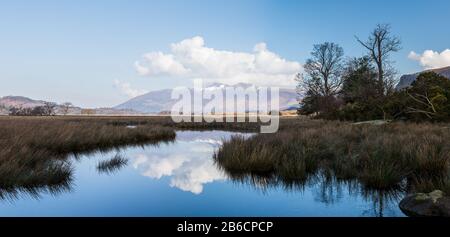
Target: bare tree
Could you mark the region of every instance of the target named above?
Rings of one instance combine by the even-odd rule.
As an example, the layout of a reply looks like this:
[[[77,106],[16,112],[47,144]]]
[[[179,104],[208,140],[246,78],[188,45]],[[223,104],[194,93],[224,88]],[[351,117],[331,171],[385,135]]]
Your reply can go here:
[[[296,80],[298,81],[297,92],[302,99],[299,98],[300,108],[299,113],[306,114],[326,115],[335,110],[338,106],[338,100],[336,96],[340,91],[342,84],[342,80],[341,76],[343,69],[343,57],[344,53],[342,47],[334,43],[326,42],[324,43],[315,45],[311,54],[311,58],[306,61],[305,67],[305,75],[299,74],[297,75]]]
[[[63,115],[67,115],[69,112],[69,111],[73,106],[73,104],[69,102],[64,102],[66,103],[61,104],[61,113],[62,111]]]
[[[52,102],[44,102],[44,105],[42,107],[43,110],[42,115],[47,116],[51,116],[55,115],[55,110],[56,104]]]
[[[343,48],[337,44],[328,42],[315,45],[311,54],[311,58],[307,60],[305,66],[304,66],[307,77],[304,78],[303,83],[306,91],[310,91],[316,95],[325,96],[333,96],[337,94],[342,84],[341,75],[343,68],[342,60],[344,53]]]
[[[389,59],[389,57],[392,52],[398,52],[401,48],[401,42],[399,38],[391,34],[391,26],[388,24],[378,24],[374,30],[371,33],[368,38],[365,42],[356,37],[357,41],[364,47],[368,50],[369,57],[375,62],[378,70],[378,81],[380,93],[384,94],[385,93],[392,89],[395,83],[394,80],[395,71],[391,67],[392,62]]]

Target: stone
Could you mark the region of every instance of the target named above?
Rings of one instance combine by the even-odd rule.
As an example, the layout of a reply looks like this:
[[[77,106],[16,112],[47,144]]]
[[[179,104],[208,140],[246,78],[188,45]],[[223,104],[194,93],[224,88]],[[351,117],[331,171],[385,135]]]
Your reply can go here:
[[[450,217],[450,197],[444,195],[446,194],[440,190],[436,190],[429,193],[420,193],[409,195],[402,200],[399,204],[400,208],[405,215],[413,217],[441,216],[446,217]]]

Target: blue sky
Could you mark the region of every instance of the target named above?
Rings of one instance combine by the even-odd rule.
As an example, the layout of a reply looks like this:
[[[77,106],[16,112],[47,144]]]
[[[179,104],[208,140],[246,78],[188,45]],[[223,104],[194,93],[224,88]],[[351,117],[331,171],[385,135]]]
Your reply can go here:
[[[427,66],[407,57],[411,51],[417,52],[418,59],[425,50],[432,50],[438,53],[450,48],[450,34],[448,30],[450,2],[446,1],[354,1],[314,1],[216,0],[165,1],[133,0],[81,0],[75,1],[63,0],[55,1],[43,0],[37,1],[1,0],[0,8],[0,96],[17,95],[59,102],[70,101],[77,105],[89,107],[113,106],[130,98],[119,85],[127,85],[140,92],[191,84],[187,78],[205,74],[185,75],[140,75],[135,68],[135,61],[142,62],[144,53],[160,52],[171,57],[178,57],[171,49],[170,45],[197,36],[201,37],[206,47],[216,50],[254,54],[255,45],[264,41],[268,51],[289,62],[302,64],[309,55],[313,44],[329,41],[340,43],[348,57],[363,55],[364,51],[355,41],[355,35],[365,38],[377,23],[391,23],[394,33],[402,39],[402,50],[393,56],[399,73],[408,73],[420,70]],[[291,64],[289,71],[295,70],[296,66]],[[443,59],[431,57],[432,62]],[[115,85],[114,80],[120,81]]]

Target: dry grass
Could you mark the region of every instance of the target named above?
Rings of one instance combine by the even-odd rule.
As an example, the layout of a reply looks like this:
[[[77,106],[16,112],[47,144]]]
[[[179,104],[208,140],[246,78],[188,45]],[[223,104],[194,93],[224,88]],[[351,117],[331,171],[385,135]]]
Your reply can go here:
[[[175,139],[175,133],[172,129],[158,125],[140,125],[133,129],[113,124],[114,118],[102,119],[65,118],[57,117],[46,118],[42,117],[29,118],[21,117],[0,117],[0,194],[21,191],[45,190],[49,191],[64,187],[68,187],[72,178],[70,163],[66,162],[66,158],[70,155],[101,150],[104,151],[126,145],[133,145],[155,143],[162,141],[169,141]]]
[[[246,176],[252,178],[256,175],[274,180],[265,182],[281,182],[288,186],[294,183],[303,183],[319,173],[327,173],[341,180],[356,180],[368,188],[380,190],[396,189],[401,187],[411,192],[418,191],[428,191],[438,188],[449,190],[450,138],[450,129],[440,124],[413,124],[397,123],[382,125],[355,125],[346,123],[325,121],[291,120],[288,125],[284,120],[279,133],[275,134],[260,134],[245,141],[242,137],[235,137],[225,144],[215,155],[215,160],[220,167],[233,177],[241,179]]]

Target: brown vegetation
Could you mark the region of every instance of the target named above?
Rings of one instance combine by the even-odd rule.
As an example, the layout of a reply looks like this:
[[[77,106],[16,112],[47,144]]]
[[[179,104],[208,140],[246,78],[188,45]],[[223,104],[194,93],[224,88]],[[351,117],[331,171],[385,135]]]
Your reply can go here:
[[[295,184],[303,184],[320,173],[335,177],[340,180],[357,180],[367,188],[382,190],[396,189],[400,188],[406,191],[428,191],[436,189],[449,189],[450,135],[450,129],[441,124],[428,124],[396,123],[381,125],[362,124],[358,125],[347,123],[327,121],[291,120],[288,127],[282,122],[281,131],[276,134],[260,134],[246,140],[238,136],[233,138],[222,147],[215,155],[215,160],[219,166],[232,177],[245,178],[265,177],[268,183],[278,182],[288,186]]]
[[[71,180],[71,165],[65,160],[69,155],[100,150],[106,150],[125,145],[132,145],[154,143],[175,139],[175,133],[172,129],[156,125],[140,125],[133,129],[113,124],[114,119],[95,119],[48,117],[0,117],[0,198],[6,193],[13,194],[20,191],[26,191],[34,193],[38,190],[50,191],[68,187]]]

